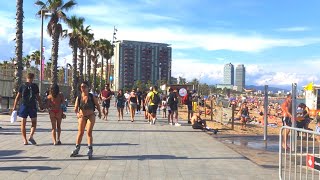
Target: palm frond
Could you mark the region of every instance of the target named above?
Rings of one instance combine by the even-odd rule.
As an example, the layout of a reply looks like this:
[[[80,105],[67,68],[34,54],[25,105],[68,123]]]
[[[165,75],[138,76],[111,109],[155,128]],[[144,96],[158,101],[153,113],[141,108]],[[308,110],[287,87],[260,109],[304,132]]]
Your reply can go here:
[[[68,11],[76,5],[78,4],[73,0],[71,0],[69,1],[62,6],[61,9],[62,10]]]

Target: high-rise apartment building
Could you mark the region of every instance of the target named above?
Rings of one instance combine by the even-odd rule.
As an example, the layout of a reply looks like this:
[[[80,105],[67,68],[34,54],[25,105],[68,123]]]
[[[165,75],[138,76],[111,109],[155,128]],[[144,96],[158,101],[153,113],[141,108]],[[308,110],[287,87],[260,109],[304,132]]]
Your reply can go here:
[[[243,90],[244,87],[245,89],[245,68],[243,64],[239,64],[241,65],[237,65],[236,70],[235,84],[237,87],[237,91],[238,91],[242,92]]]
[[[234,85],[234,65],[230,63],[229,64],[225,64],[224,69],[224,84],[229,85]]]
[[[131,41],[124,40],[115,43],[114,56],[114,90],[117,90],[121,88],[132,87],[138,79],[143,83],[151,82],[153,84],[158,84],[160,78],[162,82],[170,83],[171,76],[171,72],[172,50],[169,44],[147,42]]]

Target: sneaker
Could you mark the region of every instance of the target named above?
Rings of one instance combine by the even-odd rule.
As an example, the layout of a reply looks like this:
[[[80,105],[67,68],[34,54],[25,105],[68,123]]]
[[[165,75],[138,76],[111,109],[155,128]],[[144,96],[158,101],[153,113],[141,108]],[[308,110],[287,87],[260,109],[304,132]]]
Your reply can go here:
[[[87,153],[88,157],[89,160],[93,159],[92,158],[93,151],[92,148],[93,147],[89,148]]]
[[[62,144],[60,140],[57,142],[57,145],[61,145]]]
[[[153,125],[154,123],[155,125],[156,119],[155,117],[152,121]]]
[[[37,144],[35,140],[33,138],[29,138],[29,140],[28,140],[31,144],[36,145]]]
[[[175,123],[175,126],[181,126],[181,124],[177,123]]]
[[[72,152],[70,156],[70,157],[74,157],[78,155],[80,150],[80,146],[78,144],[76,147]]]
[[[170,123],[168,124],[172,126],[173,124],[174,123]]]
[[[150,125],[152,125],[152,122],[150,120]]]

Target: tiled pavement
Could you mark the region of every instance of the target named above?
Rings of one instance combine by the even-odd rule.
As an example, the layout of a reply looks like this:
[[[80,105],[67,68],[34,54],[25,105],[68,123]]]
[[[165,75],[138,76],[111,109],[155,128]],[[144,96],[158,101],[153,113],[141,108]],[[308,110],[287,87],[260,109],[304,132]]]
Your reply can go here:
[[[67,117],[62,124],[62,146],[52,146],[50,123],[47,113],[40,113],[38,120],[38,128],[34,137],[39,145],[23,145],[18,122],[10,124],[8,116],[0,116],[0,124],[2,128],[0,132],[0,179],[106,179],[218,179],[277,179],[277,171],[263,168],[253,163],[202,131],[196,130],[185,124],[180,127],[170,126],[161,117],[155,125],[147,124],[139,113],[136,118],[136,123],[129,122],[129,115],[125,115],[125,121],[117,122],[115,107],[111,107],[108,121],[97,119],[94,129],[94,160],[88,160],[86,156],[86,137],[84,137],[79,157],[69,158],[70,153],[73,149],[77,131],[77,121],[70,107]],[[30,129],[30,120],[26,126]]]

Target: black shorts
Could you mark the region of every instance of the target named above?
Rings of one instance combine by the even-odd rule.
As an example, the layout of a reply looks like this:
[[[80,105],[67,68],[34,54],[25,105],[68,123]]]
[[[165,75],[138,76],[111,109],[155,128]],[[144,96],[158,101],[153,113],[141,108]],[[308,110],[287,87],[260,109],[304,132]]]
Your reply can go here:
[[[290,126],[291,128],[292,124],[291,118],[288,117],[284,117],[282,118],[283,126]]]
[[[156,105],[149,105],[148,108],[148,113],[156,114],[158,106]]]
[[[110,101],[103,101],[102,103],[102,107],[105,108],[110,108]]]
[[[178,107],[177,109],[177,105],[169,105],[170,108],[172,112],[175,111],[177,111]]]

